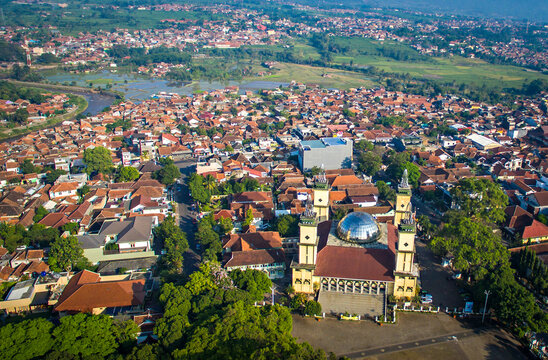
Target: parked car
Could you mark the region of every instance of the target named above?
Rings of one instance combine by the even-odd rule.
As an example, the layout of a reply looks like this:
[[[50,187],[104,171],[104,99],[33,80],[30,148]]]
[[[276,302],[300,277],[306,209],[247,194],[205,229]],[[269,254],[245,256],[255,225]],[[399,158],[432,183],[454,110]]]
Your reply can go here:
[[[433,301],[432,297],[421,297],[421,303],[424,304],[431,304]]]

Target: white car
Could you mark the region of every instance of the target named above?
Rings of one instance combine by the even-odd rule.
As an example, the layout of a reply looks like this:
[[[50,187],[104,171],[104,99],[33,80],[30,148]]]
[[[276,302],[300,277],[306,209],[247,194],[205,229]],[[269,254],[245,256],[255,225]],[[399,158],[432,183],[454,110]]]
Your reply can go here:
[[[426,296],[422,296],[421,299],[421,303],[426,304],[430,304],[434,301],[433,300],[431,296],[430,297]]]

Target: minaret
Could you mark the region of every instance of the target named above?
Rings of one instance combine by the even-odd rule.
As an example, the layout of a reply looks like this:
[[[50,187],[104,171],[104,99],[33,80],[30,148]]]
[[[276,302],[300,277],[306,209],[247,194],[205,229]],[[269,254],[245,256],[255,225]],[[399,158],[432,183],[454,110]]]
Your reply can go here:
[[[413,215],[411,201],[410,203],[411,191],[407,179],[407,170],[405,170],[401,183],[399,187],[396,201],[397,207],[394,222],[398,228],[398,239],[396,247],[396,258],[394,292],[395,297],[399,299],[406,298],[413,298],[416,294],[418,270],[414,263],[415,247],[416,225]]]
[[[329,220],[329,185],[326,178],[325,173],[322,165],[322,172],[316,177],[314,185],[314,208],[316,212],[318,221],[320,222]]]
[[[301,216],[299,225],[300,229],[300,234],[298,248],[298,263],[293,262],[291,265],[292,271],[292,285],[297,293],[314,293],[313,278],[316,264],[316,260],[318,241],[318,217],[313,205],[309,197],[305,211]]]
[[[405,169],[400,183],[397,190],[395,211],[394,220],[394,225],[398,226],[402,220],[406,215],[411,203],[411,188],[408,181],[408,174],[407,169]]]

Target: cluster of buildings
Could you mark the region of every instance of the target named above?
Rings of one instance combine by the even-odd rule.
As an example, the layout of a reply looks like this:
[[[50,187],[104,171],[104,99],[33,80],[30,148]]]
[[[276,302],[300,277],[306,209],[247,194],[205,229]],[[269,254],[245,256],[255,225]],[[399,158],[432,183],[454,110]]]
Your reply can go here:
[[[170,93],[136,104],[128,101],[111,107],[109,111],[85,119],[63,122],[54,128],[40,130],[0,145],[0,221],[28,227],[35,223],[62,230],[72,223],[85,256],[98,267],[97,273],[85,272],[73,276],[49,274],[43,250],[23,249],[1,254],[2,280],[30,279],[15,286],[2,307],[12,312],[53,305],[60,312],[90,311],[94,312],[141,311],[146,294],[155,281],[137,271],[154,266],[155,258],[152,230],[174,211],[171,202],[172,192],[152,177],[162,158],[182,159],[195,158],[197,174],[213,179],[217,186],[244,178],[255,178],[261,189],[236,191],[218,196],[227,198],[225,208],[211,210],[215,220],[230,218],[238,230],[222,239],[222,265],[227,269],[260,269],[273,278],[286,277],[290,268],[295,291],[306,293],[318,292],[325,310],[357,313],[366,306],[368,315],[384,315],[388,295],[404,300],[415,296],[419,274],[414,258],[415,225],[410,204],[411,192],[406,175],[399,184],[395,203],[381,198],[378,188],[355,170],[356,155],[365,140],[382,152],[390,149],[407,150],[420,171],[417,194],[426,200],[433,191],[451,207],[451,188],[463,177],[484,177],[501,183],[510,200],[504,232],[519,243],[537,243],[548,239],[548,228],[543,222],[548,211],[548,191],[546,152],[546,95],[519,101],[515,109],[480,103],[451,95],[430,97],[373,89],[329,90],[293,83],[287,88],[242,93],[234,87],[186,97]],[[90,178],[84,171],[83,151],[100,145],[111,151],[113,166],[134,166],[139,172],[138,180],[117,183],[101,175]],[[268,227],[283,214],[299,217],[299,233],[284,236]],[[114,302],[100,296],[93,300],[88,297],[103,291],[116,293]],[[47,179],[53,170],[67,171],[56,179]],[[36,220],[35,216],[43,208],[48,214]],[[23,171],[31,162],[37,172]],[[242,225],[251,213],[251,224]]]
[[[13,114],[20,109],[26,110],[28,114],[28,118],[27,120],[29,124],[46,120],[47,117],[56,113],[62,112],[67,110],[67,106],[72,107],[66,103],[69,101],[69,97],[65,94],[57,94],[45,93],[44,95],[46,99],[45,102],[38,104],[34,104],[27,100],[23,99],[8,100],[4,99],[0,100],[0,112],[9,115]]]
[[[108,51],[117,44],[133,48],[153,49],[161,46],[196,52],[207,48],[227,49],[258,45],[287,44],[287,40],[316,33],[326,33],[338,36],[361,37],[382,41],[391,40],[408,44],[422,54],[434,56],[460,55],[470,57],[496,58],[516,64],[542,70],[547,68],[548,58],[546,28],[531,25],[531,30],[537,43],[530,43],[527,37],[521,36],[520,32],[529,33],[529,25],[524,29],[524,25],[491,20],[480,19],[476,20],[434,17],[428,22],[414,21],[408,18],[370,12],[346,11],[339,9],[327,10],[295,5],[298,10],[314,13],[311,17],[312,21],[301,22],[288,19],[272,19],[267,15],[256,10],[229,7],[225,5],[201,6],[163,4],[154,6],[130,7],[139,10],[181,12],[208,12],[220,20],[163,19],[161,28],[130,30],[120,28],[110,32],[101,30],[94,33],[81,33],[76,36],[62,35],[52,26],[54,37],[44,42],[32,39],[32,32],[23,38],[19,33],[30,29],[6,27],[0,33],[0,38],[10,42],[14,38],[33,56],[51,53],[61,58],[63,63],[68,65],[107,64],[114,62]],[[159,65],[147,70],[154,75],[163,76],[162,68],[170,65]],[[497,36],[510,30],[513,34],[509,42]],[[104,12],[105,7],[112,11],[120,10],[118,6],[100,6]],[[448,32],[452,34],[453,41],[444,40]],[[482,31],[493,36],[482,36]]]

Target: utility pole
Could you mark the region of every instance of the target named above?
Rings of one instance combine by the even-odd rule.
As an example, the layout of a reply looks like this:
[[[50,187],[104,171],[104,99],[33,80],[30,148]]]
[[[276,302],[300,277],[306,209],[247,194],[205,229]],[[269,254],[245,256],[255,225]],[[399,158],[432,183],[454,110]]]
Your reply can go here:
[[[489,290],[485,290],[484,292],[486,296],[485,301],[483,313],[482,318],[482,324],[484,323],[485,313],[486,313],[486,309],[488,298],[491,293],[491,291]]]
[[[276,285],[272,284],[271,289],[272,295],[271,293],[272,297],[272,306],[276,305],[275,304],[275,294],[274,289],[275,291],[275,286]]]

